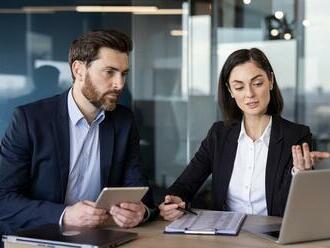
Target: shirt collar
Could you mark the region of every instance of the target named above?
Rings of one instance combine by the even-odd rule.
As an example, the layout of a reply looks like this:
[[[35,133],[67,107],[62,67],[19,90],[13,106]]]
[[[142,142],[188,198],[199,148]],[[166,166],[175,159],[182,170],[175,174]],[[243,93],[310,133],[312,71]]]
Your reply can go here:
[[[68,102],[67,100],[68,105],[68,109],[69,117],[71,121],[75,126],[80,122],[84,120],[85,120],[87,124],[87,121],[84,116],[81,112],[76,103],[73,97],[72,92],[72,88],[71,88],[68,93]],[[96,117],[92,123],[96,123],[99,124],[103,121],[105,117],[105,113],[104,110],[100,110]]]
[[[256,141],[260,140],[261,141],[268,147],[269,145],[270,136],[272,123],[272,117],[271,115],[269,122],[267,126],[262,134]],[[251,138],[247,135],[246,130],[244,124],[244,119],[242,119],[241,126],[241,130],[238,139],[238,143],[244,139],[246,139],[246,138],[251,140]]]

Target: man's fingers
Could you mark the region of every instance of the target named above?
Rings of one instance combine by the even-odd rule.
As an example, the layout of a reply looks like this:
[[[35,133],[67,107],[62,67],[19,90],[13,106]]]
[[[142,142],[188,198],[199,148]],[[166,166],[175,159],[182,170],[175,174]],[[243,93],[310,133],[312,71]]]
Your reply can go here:
[[[102,223],[107,220],[110,216],[111,215],[106,214],[104,215],[96,215],[86,216],[86,219],[89,221],[100,223]]]
[[[114,205],[114,206],[111,207],[110,211],[109,211],[111,215],[115,215],[119,214],[120,210],[121,210],[120,207]]]
[[[120,204],[120,208],[126,209],[130,210],[134,212],[142,211],[144,208],[143,204],[141,203],[127,203],[125,202]]]
[[[80,220],[86,224],[90,225],[90,224],[95,226],[103,223],[108,219],[109,219],[110,215],[106,213],[101,215],[89,214],[85,212],[82,212],[84,213],[80,216]]]
[[[98,209],[94,207],[94,203],[89,201],[82,201],[66,208],[65,213],[63,219],[63,223],[67,225],[82,226],[96,226],[101,224],[105,221],[110,217],[106,210],[100,209]]]
[[[125,216],[119,215],[114,215],[113,218],[116,223],[121,227],[128,228],[128,227],[132,227],[136,226],[139,222],[135,219],[126,218]]]
[[[115,216],[113,216],[113,219],[118,226],[123,227],[124,227],[124,223],[119,219]]]
[[[110,209],[110,214],[112,215],[119,216],[123,216],[128,219],[134,219],[134,217],[136,217],[135,213],[129,210],[124,209],[116,206],[112,206],[111,211]]]
[[[127,216],[121,215],[114,215],[114,219],[115,218],[121,222],[122,223],[127,225],[128,224],[132,222],[134,220],[130,218],[125,217]]]
[[[124,208],[116,206],[112,206],[110,210],[110,213],[117,222],[116,222],[119,226],[124,227],[133,227],[139,224],[143,219],[144,214],[146,210],[143,204],[129,203],[122,203],[121,206],[127,207],[125,208]]]
[[[96,215],[100,216],[102,215],[106,215],[106,213],[107,211],[103,209],[100,209],[96,208],[86,205],[84,209],[85,214],[90,215]]]
[[[96,207],[96,203],[88,200],[85,200],[81,202],[84,203],[84,204],[95,208]]]
[[[80,218],[80,222],[79,226],[94,227],[99,225],[105,222],[108,218],[103,218],[92,216],[88,217],[86,216],[82,218]]]

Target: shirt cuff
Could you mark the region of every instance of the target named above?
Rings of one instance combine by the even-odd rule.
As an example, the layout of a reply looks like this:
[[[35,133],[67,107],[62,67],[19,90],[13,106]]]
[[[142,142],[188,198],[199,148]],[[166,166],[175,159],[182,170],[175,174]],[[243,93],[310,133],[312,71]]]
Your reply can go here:
[[[62,226],[63,224],[63,219],[66,209],[67,208],[65,208],[62,213],[59,220],[59,225]]]
[[[291,174],[293,176],[296,174],[302,170],[300,170],[294,167],[292,167]]]
[[[150,210],[145,204],[144,206],[146,210],[145,214],[144,215],[143,219],[141,223],[145,223],[150,217]]]

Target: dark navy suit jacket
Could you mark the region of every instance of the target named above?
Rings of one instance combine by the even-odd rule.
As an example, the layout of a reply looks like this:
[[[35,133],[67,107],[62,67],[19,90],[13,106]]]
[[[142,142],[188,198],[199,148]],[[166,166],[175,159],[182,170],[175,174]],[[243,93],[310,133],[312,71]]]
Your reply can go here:
[[[65,207],[64,203],[69,174],[70,154],[69,119],[67,104],[67,91],[65,93],[17,108],[13,115],[12,120],[1,143],[0,152],[0,232],[9,234],[24,229],[47,223],[57,223]],[[99,133],[100,145],[101,188],[107,186],[144,186],[149,185],[142,175],[139,153],[139,138],[132,112],[123,106],[118,105],[114,111],[105,113],[105,119],[100,125]],[[150,191],[142,200],[148,207],[153,208],[153,201]]]
[[[241,123],[237,123],[229,127],[225,126],[223,122],[216,122],[212,127],[194,157],[181,175],[168,190],[167,194],[177,195],[189,203],[197,191],[211,173],[212,175],[212,202],[214,210],[226,210],[226,198],[235,160],[241,126]],[[291,146],[306,142],[311,146],[311,134],[308,127],[290,122],[278,116],[273,116],[266,168],[265,182],[266,192],[266,200],[268,215],[283,216],[286,202],[292,177],[291,170],[293,166],[291,151]]]

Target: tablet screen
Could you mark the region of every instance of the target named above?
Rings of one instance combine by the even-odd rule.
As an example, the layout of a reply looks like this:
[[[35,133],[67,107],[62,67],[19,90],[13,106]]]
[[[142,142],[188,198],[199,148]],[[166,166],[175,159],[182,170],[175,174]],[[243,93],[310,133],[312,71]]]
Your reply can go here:
[[[96,201],[96,207],[109,210],[113,205],[117,205],[124,202],[136,203],[140,201],[149,189],[148,187],[110,187],[106,188],[103,188],[103,189],[98,197]]]

